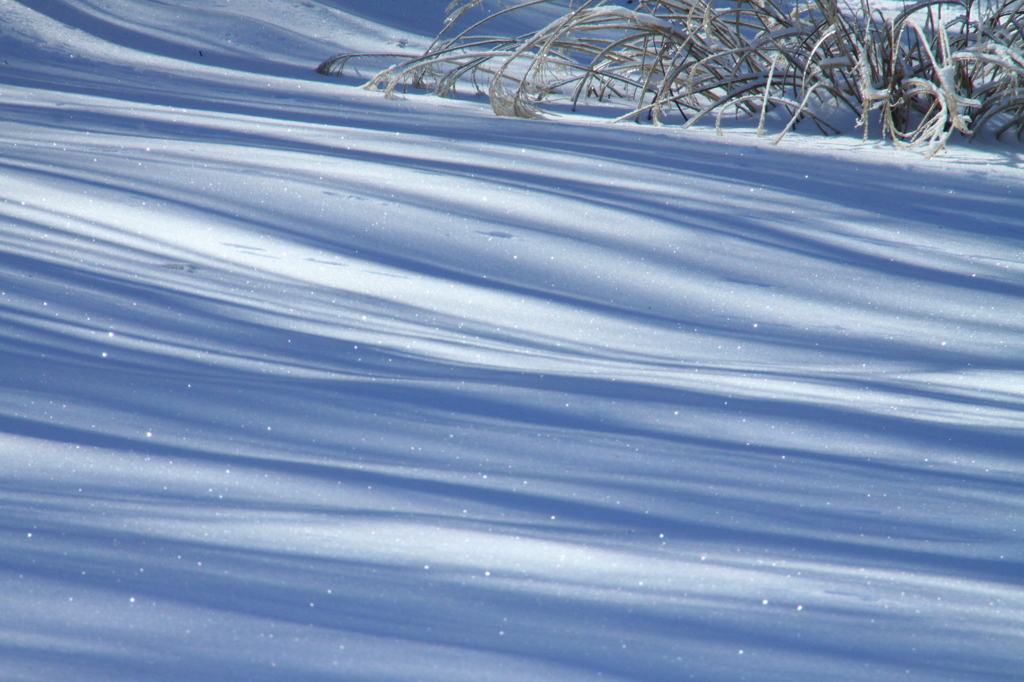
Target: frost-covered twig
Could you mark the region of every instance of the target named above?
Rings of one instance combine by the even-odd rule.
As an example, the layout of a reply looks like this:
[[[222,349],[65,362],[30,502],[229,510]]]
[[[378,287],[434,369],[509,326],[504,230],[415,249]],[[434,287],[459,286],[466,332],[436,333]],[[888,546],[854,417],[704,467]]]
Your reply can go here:
[[[841,11],[836,0],[813,0],[793,6],[772,0],[637,0],[628,7],[605,0],[570,1],[560,18],[517,38],[484,35],[494,18],[563,0],[529,0],[501,8],[463,28],[457,25],[495,0],[453,0],[444,29],[428,49],[379,73],[367,86],[393,95],[399,86],[418,88],[450,97],[464,81],[486,91],[496,114],[536,118],[549,98],[563,95],[573,106],[588,99],[622,103],[627,109],[615,121],[646,118],[657,125],[677,112],[688,126],[713,113],[718,128],[724,113],[757,118],[760,135],[770,110],[784,108],[788,122],[779,140],[801,119],[808,118],[827,134],[838,130],[826,120],[836,112],[849,111],[868,136],[869,118],[876,112],[884,131],[898,146],[938,151],[955,131],[973,136],[985,125],[995,126],[998,135],[1010,130],[1024,135],[1024,0],[1006,0],[994,6],[978,4],[979,0],[924,0],[890,18],[873,9],[867,0],[855,11]],[[320,73],[338,73],[357,55],[342,55],[323,62]],[[959,9],[953,20],[940,21],[939,7]]]

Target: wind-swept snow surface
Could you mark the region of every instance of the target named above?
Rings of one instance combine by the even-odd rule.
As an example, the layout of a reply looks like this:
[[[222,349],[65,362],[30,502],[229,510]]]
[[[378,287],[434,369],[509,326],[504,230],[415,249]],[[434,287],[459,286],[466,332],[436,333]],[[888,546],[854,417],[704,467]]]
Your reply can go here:
[[[1019,146],[955,148],[933,163],[877,145],[792,138],[780,148],[738,133],[725,137],[567,119],[529,122],[493,118],[486,104],[413,97],[395,103],[312,72],[319,59],[347,49],[393,50],[427,41],[435,26],[413,30],[444,2],[244,2],[0,1],[0,679],[5,680],[1020,680],[1024,669],[1024,181]]]

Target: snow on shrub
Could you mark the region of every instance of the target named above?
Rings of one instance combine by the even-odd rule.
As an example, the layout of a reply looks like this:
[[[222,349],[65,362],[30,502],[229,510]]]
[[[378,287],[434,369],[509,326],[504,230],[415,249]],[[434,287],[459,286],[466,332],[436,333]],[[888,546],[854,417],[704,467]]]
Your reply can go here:
[[[530,33],[514,38],[486,34],[490,23],[497,17],[559,0],[527,0],[505,7],[456,32],[459,19],[488,0],[454,0],[448,8],[445,28],[424,54],[408,57],[374,77],[366,86],[393,95],[397,88],[420,88],[442,96],[454,95],[458,85],[468,83],[487,94],[496,114],[529,118],[541,116],[543,102],[564,96],[575,106],[582,101],[624,102],[629,111],[615,120],[648,119],[656,125],[677,114],[686,127],[712,116],[720,133],[723,115],[755,118],[762,135],[768,113],[781,114],[788,122],[775,141],[780,141],[798,121],[808,120],[825,134],[839,133],[838,121],[853,116],[867,138],[871,119],[900,147],[925,149],[930,156],[943,147],[954,130],[970,136],[989,126],[999,136],[1011,131],[1020,139],[1024,132],[1024,0],[925,0],[889,17],[864,2],[858,9],[841,9],[834,0],[817,0],[790,5],[768,0],[637,0],[626,5],[605,0],[587,0],[570,4],[560,18]],[[348,61],[362,54],[330,57],[317,68],[321,74],[340,74]]]

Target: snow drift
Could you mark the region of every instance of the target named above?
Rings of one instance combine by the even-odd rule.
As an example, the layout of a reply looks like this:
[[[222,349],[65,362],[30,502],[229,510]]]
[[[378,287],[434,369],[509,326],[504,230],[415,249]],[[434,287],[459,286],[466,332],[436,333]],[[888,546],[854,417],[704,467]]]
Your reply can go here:
[[[680,680],[1009,680],[1019,676],[1024,613],[1021,488],[1024,445],[1024,179],[1016,146],[953,148],[931,163],[880,145],[795,138],[781,149],[740,132],[722,142],[706,132],[605,125],[580,116],[554,121],[496,120],[485,103],[412,97],[395,102],[313,72],[322,55],[353,49],[384,52],[427,44],[435,2],[116,2],[0,0],[0,678],[14,680]]]

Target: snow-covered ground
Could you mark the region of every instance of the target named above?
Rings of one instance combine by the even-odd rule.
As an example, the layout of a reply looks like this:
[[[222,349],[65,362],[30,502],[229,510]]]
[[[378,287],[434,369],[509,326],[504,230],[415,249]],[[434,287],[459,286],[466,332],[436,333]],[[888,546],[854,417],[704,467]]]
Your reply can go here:
[[[485,102],[412,97],[396,102],[312,72],[321,59],[346,50],[415,51],[438,29],[446,0],[102,0],[0,0],[0,680],[14,680],[873,680],[1022,680],[1024,662],[1024,150],[1018,145],[956,146],[932,161],[876,143],[791,136],[779,148],[750,135],[609,124],[579,116],[537,122],[494,118]]]

